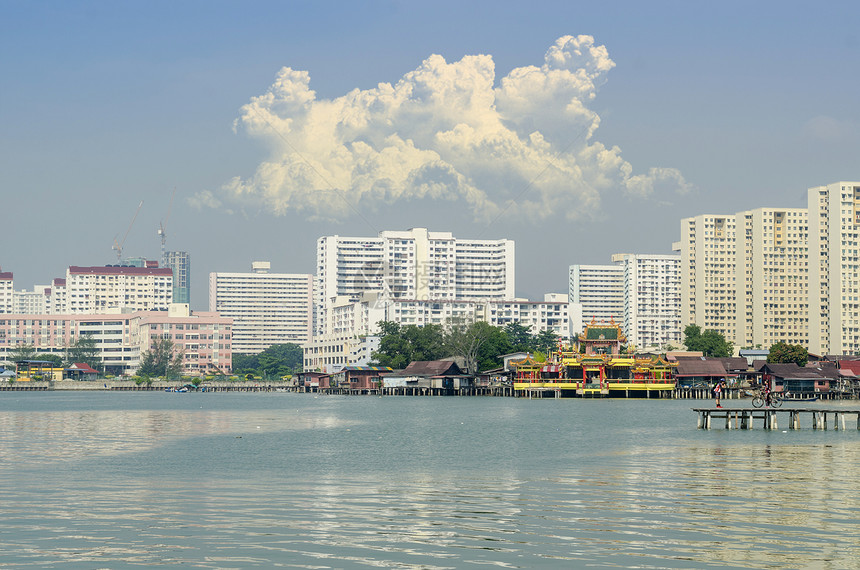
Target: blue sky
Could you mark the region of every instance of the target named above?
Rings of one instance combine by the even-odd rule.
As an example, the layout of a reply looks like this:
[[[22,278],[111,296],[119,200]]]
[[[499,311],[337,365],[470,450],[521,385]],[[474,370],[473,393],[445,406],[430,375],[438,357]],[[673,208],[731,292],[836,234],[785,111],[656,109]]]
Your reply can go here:
[[[205,309],[209,271],[249,271],[251,260],[270,260],[275,272],[313,273],[315,239],[322,235],[374,235],[378,230],[426,227],[465,238],[509,237],[517,241],[517,294],[528,298],[566,289],[567,266],[576,263],[608,263],[612,252],[669,253],[682,217],[768,206],[804,207],[806,188],[839,180],[860,180],[860,4],[853,2],[606,2],[596,3],[548,2],[0,2],[0,182],[4,228],[0,267],[15,274],[16,290],[48,283],[70,266],[115,263],[114,239],[122,239],[141,199],[145,202],[124,244],[124,254],[159,259],[158,225],[165,219],[174,187],[177,195],[167,222],[167,247],[192,253],[193,308]]]

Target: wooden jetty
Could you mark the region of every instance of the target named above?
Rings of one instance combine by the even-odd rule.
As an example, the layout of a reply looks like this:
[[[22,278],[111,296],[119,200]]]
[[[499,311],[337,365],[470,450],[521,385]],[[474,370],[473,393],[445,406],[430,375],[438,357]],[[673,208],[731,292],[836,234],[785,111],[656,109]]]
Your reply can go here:
[[[753,429],[754,420],[761,420],[762,428],[768,430],[778,429],[778,414],[787,415],[787,428],[792,429],[801,429],[801,415],[810,415],[812,429],[828,429],[828,417],[832,418],[832,425],[835,430],[846,430],[845,415],[856,417],[856,427],[860,431],[860,409],[826,408],[692,408],[698,414],[698,421],[697,428],[702,429],[710,429],[713,419],[724,420],[725,429]]]

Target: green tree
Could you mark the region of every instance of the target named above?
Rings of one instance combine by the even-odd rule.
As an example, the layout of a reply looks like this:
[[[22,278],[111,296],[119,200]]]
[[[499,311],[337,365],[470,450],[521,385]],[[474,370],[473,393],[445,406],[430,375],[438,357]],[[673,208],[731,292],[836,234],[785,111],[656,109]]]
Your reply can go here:
[[[76,363],[85,363],[94,369],[100,371],[102,370],[102,362],[99,356],[99,351],[96,345],[96,341],[89,333],[78,337],[66,350],[66,364],[69,365]]]
[[[297,371],[301,371],[303,363],[303,350],[299,345],[291,343],[286,344],[277,344],[269,347],[257,356],[257,370],[265,377],[282,377]]]
[[[730,357],[733,353],[733,343],[727,341],[723,335],[716,331],[708,329],[703,332],[699,326],[694,324],[689,324],[684,330],[684,343],[688,350],[693,351],[701,351],[704,356],[715,357]]]
[[[531,333],[531,324],[527,327],[516,321],[506,324],[503,330],[511,346],[511,352],[522,352],[534,350],[534,337]]]
[[[373,353],[372,357],[377,364],[398,369],[405,368],[411,361],[418,361],[437,360],[444,356],[444,330],[442,326],[432,324],[421,327],[414,325],[401,326],[398,322],[382,321],[378,324],[380,332],[380,345],[378,350]]]
[[[485,343],[481,346],[478,352],[478,367],[474,372],[488,370],[500,367],[502,364],[501,356],[515,351],[505,330],[499,327],[492,327],[488,332],[488,336]]]
[[[63,368],[63,361],[61,357],[55,354],[38,354],[38,360],[42,360],[44,361],[51,362],[54,368]]]
[[[557,334],[550,330],[543,330],[534,337],[534,349],[542,351],[546,354],[550,354],[556,350],[559,338]]]
[[[259,368],[259,354],[246,354],[234,353],[232,356],[232,370],[234,374],[256,373]]]
[[[34,346],[30,344],[25,344],[16,347],[15,350],[10,353],[7,358],[9,362],[15,363],[24,360],[38,360],[38,354]]]
[[[445,334],[445,346],[449,354],[462,357],[468,373],[473,374],[479,372],[482,356],[486,356],[486,347],[490,344],[496,333],[502,331],[484,321],[478,321],[470,323],[453,319],[449,324]]]
[[[168,339],[155,339],[152,344],[151,348],[142,355],[141,361],[141,365],[137,373],[138,375],[146,378],[159,377],[163,376],[167,381],[172,377],[179,376],[181,372],[184,354],[184,350],[178,350],[172,341]]]
[[[800,345],[793,345],[783,342],[778,342],[770,347],[767,359],[767,363],[796,363],[799,367],[804,367],[808,361],[808,350]]]

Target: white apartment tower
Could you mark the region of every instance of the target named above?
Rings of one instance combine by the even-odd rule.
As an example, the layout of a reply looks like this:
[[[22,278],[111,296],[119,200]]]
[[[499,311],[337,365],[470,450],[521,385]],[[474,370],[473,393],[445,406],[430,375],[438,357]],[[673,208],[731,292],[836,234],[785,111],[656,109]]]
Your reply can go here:
[[[681,220],[681,239],[677,246],[681,252],[681,330],[690,324],[697,324],[704,330],[715,330],[731,341],[735,340],[737,303],[735,281],[736,271],[735,216],[702,215]]]
[[[680,256],[656,254],[616,254],[612,256],[613,265],[571,265],[569,271],[569,280],[572,311],[571,324],[576,335],[590,322],[607,323],[613,321],[620,325],[630,343],[638,349],[679,345],[681,341],[680,312]]]
[[[645,254],[615,254],[611,260],[623,268],[624,307],[622,327],[630,343],[638,349],[651,348],[664,348],[668,345],[679,347],[682,340],[680,309],[681,305],[680,290],[680,275],[681,257],[677,255]]]
[[[0,313],[13,313],[13,301],[14,291],[13,272],[0,272]]]
[[[855,355],[860,353],[860,182],[837,182],[808,189],[809,237],[809,351],[815,354]]]
[[[67,303],[67,291],[65,278],[53,278],[51,287],[47,292],[48,298],[47,305],[48,303],[47,312],[50,314],[62,314],[66,311]]]
[[[735,214],[736,239],[735,258],[735,295],[737,310],[735,335],[726,337],[739,347],[755,347],[768,348],[779,341],[808,347],[808,214],[806,209],[787,209],[761,208]]]
[[[682,220],[680,249],[682,258],[682,327],[691,324],[718,331],[737,347],[759,347],[767,349],[778,341],[808,346],[809,292],[809,219],[807,210],[792,208],[760,208],[726,216],[703,215]]]
[[[172,300],[172,271],[167,268],[159,268],[155,262],[155,267],[108,266],[100,267],[88,267],[70,266],[66,273],[65,309],[60,312],[69,314],[88,313],[103,313],[113,310],[142,311],[167,310]]]
[[[13,297],[13,312],[17,314],[47,314],[49,311],[50,287],[42,285],[35,285],[32,291],[23,290],[14,292]]]
[[[624,274],[624,268],[619,265],[570,265],[569,270],[569,297],[571,305],[571,324],[574,335],[581,333],[587,324],[593,321],[607,323],[612,320],[619,324],[622,323],[625,305]]]
[[[209,273],[209,310],[233,319],[232,342],[232,352],[254,354],[262,351],[272,345],[291,343],[300,344],[310,340],[312,329],[313,276],[309,274],[292,274],[270,273],[270,262],[252,262],[252,273]]]
[[[505,239],[489,240],[465,240],[456,238],[449,232],[431,232],[424,228],[415,228],[405,231],[382,231],[374,238],[323,236],[317,242],[317,285],[315,297],[315,307],[317,315],[317,334],[328,334],[330,324],[330,309],[338,297],[356,301],[365,293],[380,293],[393,299],[425,300],[482,299],[512,299],[514,295],[514,241]]]

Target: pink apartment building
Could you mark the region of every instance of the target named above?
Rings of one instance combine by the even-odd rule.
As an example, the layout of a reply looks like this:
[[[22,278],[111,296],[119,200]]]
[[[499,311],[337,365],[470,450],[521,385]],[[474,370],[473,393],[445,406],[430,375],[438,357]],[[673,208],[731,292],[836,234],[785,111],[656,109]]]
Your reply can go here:
[[[22,345],[31,345],[41,353],[55,354],[65,358],[66,348],[72,345],[76,339],[86,336],[93,338],[106,372],[115,375],[133,374],[139,366],[141,355],[151,348],[153,338],[168,338],[185,351],[183,362],[183,374],[196,375],[213,373],[219,371],[230,374],[232,365],[232,319],[208,312],[192,312],[184,305],[172,305],[168,311],[139,311],[131,313],[46,315],[42,314],[0,314],[0,361],[5,360]]]

